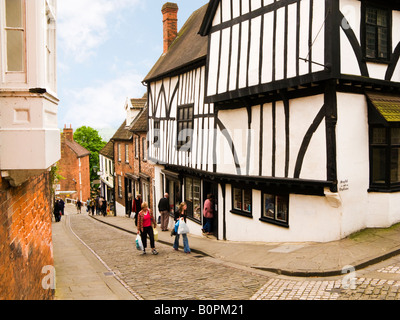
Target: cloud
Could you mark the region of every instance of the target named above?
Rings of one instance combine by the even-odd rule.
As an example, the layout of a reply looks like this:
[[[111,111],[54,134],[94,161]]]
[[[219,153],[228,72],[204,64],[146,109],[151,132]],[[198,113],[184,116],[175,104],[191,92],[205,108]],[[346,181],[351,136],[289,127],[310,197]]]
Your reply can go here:
[[[109,36],[110,20],[114,21],[113,25],[115,25],[115,18],[119,15],[120,12],[129,8],[134,8],[139,4],[139,0],[81,0],[62,0],[58,2],[58,26],[57,30],[60,44],[65,52],[72,56],[75,61],[79,62],[83,62],[95,54],[97,48],[105,42]]]
[[[146,91],[146,89],[142,84],[143,75],[138,74],[133,71],[128,71],[111,80],[98,81],[90,86],[85,87],[78,90],[73,90],[69,89],[64,91],[63,96],[68,97],[65,103],[61,100],[60,105],[64,114],[62,121],[64,122],[61,126],[72,124],[76,128],[84,125],[94,128],[100,128],[119,127],[126,116],[124,105],[127,98],[141,98]]]

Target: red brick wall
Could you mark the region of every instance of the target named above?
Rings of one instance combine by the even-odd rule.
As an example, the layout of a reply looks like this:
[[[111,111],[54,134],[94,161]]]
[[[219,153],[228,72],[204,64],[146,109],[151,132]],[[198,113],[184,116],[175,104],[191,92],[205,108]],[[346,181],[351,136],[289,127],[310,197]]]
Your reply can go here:
[[[79,199],[84,203],[90,196],[90,174],[89,155],[81,158],[81,167],[79,167],[79,159],[76,153],[71,150],[65,143],[64,137],[62,135],[61,144],[61,158],[59,162],[59,174],[66,179],[59,181],[61,191],[76,191],[78,192],[69,195],[69,198],[75,199]],[[81,187],[79,177],[79,171],[81,171],[82,191],[82,200],[80,196]]]
[[[150,209],[151,209],[154,213],[157,207],[153,207],[153,187],[154,171],[154,167],[148,160],[146,161],[143,160],[143,139],[144,137],[146,142],[147,140],[147,133],[140,133],[139,136],[140,153],[140,157],[139,159],[135,159],[134,166],[134,174],[138,176],[139,176],[140,173],[143,173],[149,176],[150,176],[150,181],[148,181],[150,186],[150,200],[148,204]],[[148,157],[148,151],[146,151],[147,153],[147,159]],[[134,137],[134,141],[135,143],[135,139]]]
[[[114,189],[115,191],[115,200],[123,206],[125,207],[126,202],[125,195],[125,182],[124,180],[127,172],[132,174],[134,171],[134,151],[132,141],[115,141],[114,146],[114,170],[117,176],[116,177]],[[118,176],[121,176],[122,182],[122,197],[119,197],[118,188]],[[129,145],[128,155],[129,163],[126,162],[125,149],[125,145]],[[118,159],[118,145],[120,145],[121,155],[121,160]]]
[[[43,288],[42,281],[47,274],[42,272],[43,267],[54,265],[52,250],[52,231],[51,222],[52,212],[51,205],[50,180],[49,173],[45,173],[37,177],[32,178],[19,187],[10,187],[8,183],[0,178],[0,300],[49,300],[54,298],[54,290]]]

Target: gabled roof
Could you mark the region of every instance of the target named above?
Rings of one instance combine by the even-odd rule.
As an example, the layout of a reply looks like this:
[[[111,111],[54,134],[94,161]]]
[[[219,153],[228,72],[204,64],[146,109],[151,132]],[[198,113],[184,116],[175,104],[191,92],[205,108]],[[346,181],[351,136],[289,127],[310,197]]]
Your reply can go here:
[[[125,119],[119,128],[111,139],[112,140],[121,140],[128,141],[132,139],[132,134],[129,130],[129,129],[126,125],[126,121]]]
[[[210,0],[209,4],[208,5],[207,11],[205,15],[201,25],[199,29],[199,34],[202,36],[207,36],[212,26],[212,22],[214,18],[216,12],[220,1],[218,0]]]
[[[192,14],[178,33],[177,37],[171,45],[166,53],[162,55],[145,78],[143,81],[148,82],[166,76],[200,61],[204,60],[204,64],[207,56],[208,44],[208,37],[202,37],[198,32],[207,10],[208,4],[206,4]]]
[[[100,154],[108,158],[110,158],[112,159],[114,155],[114,149],[112,140],[110,140],[105,146],[104,148],[100,150],[99,154]]]
[[[132,123],[129,129],[132,132],[147,132],[148,128],[148,109],[146,105],[145,109],[144,109],[140,112]]]
[[[91,154],[92,153],[78,143],[74,141],[71,141],[67,139],[65,139],[65,144],[76,154],[78,158],[80,158]]]

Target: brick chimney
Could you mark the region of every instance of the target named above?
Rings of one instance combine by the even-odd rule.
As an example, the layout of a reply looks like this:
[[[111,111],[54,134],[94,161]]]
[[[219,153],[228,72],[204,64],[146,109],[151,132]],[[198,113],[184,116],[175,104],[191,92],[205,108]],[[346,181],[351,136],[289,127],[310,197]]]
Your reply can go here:
[[[163,53],[165,54],[168,50],[169,47],[175,39],[178,33],[177,22],[178,5],[176,3],[167,2],[163,6],[161,11],[163,15]]]
[[[71,124],[69,129],[68,127],[67,129],[66,125],[64,125],[63,134],[64,134],[64,138],[70,141],[73,141],[73,130]]]

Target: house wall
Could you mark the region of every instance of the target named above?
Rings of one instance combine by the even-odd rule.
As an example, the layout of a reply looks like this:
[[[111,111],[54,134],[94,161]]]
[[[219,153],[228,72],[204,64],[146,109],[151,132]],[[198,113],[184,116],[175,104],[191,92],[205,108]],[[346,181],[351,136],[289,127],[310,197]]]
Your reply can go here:
[[[125,216],[126,212],[126,208],[125,181],[126,173],[133,173],[134,163],[134,151],[132,140],[122,141],[124,140],[118,140],[114,142],[114,160],[115,180],[114,191],[115,189],[116,215],[119,216]],[[121,178],[122,190],[122,194],[120,197],[119,193],[118,176],[122,177]],[[129,150],[128,161],[126,161],[125,152],[125,145],[128,145]],[[120,145],[120,159],[118,156],[118,149]]]
[[[70,198],[75,200],[79,199],[84,203],[90,196],[90,169],[89,156],[85,156],[80,158],[77,157],[76,153],[71,150],[65,143],[64,137],[63,136],[61,146],[61,158],[59,162],[59,172],[61,176],[65,178],[59,181],[61,191],[77,191],[66,196]]]
[[[50,300],[54,298],[54,290],[42,286],[42,282],[48,274],[48,270],[52,270],[54,264],[53,259],[52,229],[51,225],[52,213],[52,199],[50,191],[50,176],[48,172],[30,179],[19,187],[12,187],[0,177],[0,294],[0,298],[6,300]]]

